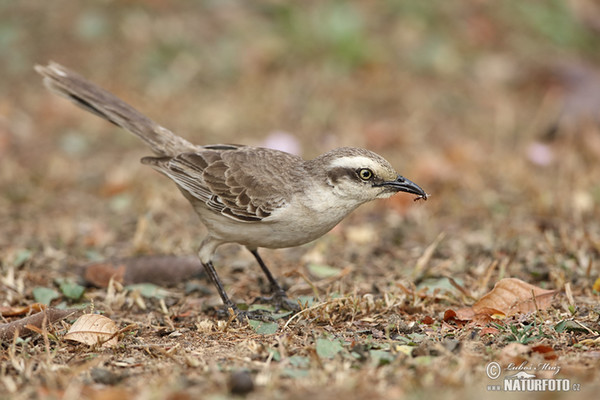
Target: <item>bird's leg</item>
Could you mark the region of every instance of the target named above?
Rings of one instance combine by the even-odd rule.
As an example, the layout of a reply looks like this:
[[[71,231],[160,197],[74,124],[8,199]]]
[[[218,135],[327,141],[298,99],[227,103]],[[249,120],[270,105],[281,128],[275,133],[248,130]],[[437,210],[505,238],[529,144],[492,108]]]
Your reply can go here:
[[[232,309],[235,314],[237,319],[241,322],[245,322],[246,318],[252,319],[265,320],[272,320],[268,316],[263,313],[259,311],[243,311],[239,310],[237,306],[233,303],[226,293],[222,284],[211,261],[205,262],[207,263],[202,263],[207,274],[212,282],[216,288],[224,304],[227,309]]]
[[[230,299],[226,293],[222,284],[211,261],[206,262],[208,263],[203,263],[204,268],[208,275],[211,281],[216,288],[223,302],[227,308],[231,308],[235,312],[239,311],[234,303]]]
[[[282,308],[292,311],[299,311],[300,307],[297,303],[289,299],[285,291],[275,279],[270,271],[258,253],[257,249],[249,249],[254,256],[270,284],[272,296],[264,298],[260,298],[256,299],[270,302],[275,306],[275,310],[278,311]]]

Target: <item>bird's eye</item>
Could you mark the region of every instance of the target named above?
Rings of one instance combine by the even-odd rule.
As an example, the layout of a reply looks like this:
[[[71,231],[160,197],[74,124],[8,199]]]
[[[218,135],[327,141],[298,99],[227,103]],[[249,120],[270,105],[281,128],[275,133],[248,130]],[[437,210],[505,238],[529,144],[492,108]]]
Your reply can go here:
[[[369,169],[365,168],[358,170],[358,174],[361,179],[366,181],[372,178],[373,176],[373,172]]]

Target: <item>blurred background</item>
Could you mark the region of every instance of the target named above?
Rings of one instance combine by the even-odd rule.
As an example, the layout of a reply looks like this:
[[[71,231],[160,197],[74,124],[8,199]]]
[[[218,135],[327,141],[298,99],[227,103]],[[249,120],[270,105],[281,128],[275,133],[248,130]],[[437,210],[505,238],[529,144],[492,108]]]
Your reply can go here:
[[[148,309],[131,300],[137,292],[86,289],[84,299],[122,324],[138,323],[139,329],[120,349],[99,357],[61,342],[58,351],[41,342],[13,341],[11,349],[22,348],[20,359],[12,349],[3,357],[2,382],[8,394],[44,393],[44,386],[60,388],[88,385],[87,369],[111,360],[139,360],[139,364],[106,364],[120,376],[131,376],[123,386],[143,396],[161,385],[179,388],[194,385],[201,396],[225,391],[228,371],[242,366],[262,371],[256,398],[298,393],[297,398],[335,398],[329,392],[349,393],[345,398],[401,398],[401,393],[469,398],[461,389],[485,390],[484,358],[505,354],[507,336],[442,322],[447,307],[460,308],[487,293],[500,278],[515,277],[542,288],[566,290],[545,313],[506,320],[509,329],[524,329],[523,344],[534,339],[560,354],[561,377],[575,377],[591,393],[595,386],[599,353],[577,341],[584,336],[597,345],[600,241],[600,6],[595,0],[415,1],[284,1],[38,0],[0,1],[0,306],[23,306],[38,300],[33,290],[62,287],[65,278],[78,281],[78,266],[104,259],[161,254],[194,255],[205,231],[185,199],[170,181],[138,161],[150,153],[137,138],[47,92],[33,67],[51,61],[61,63],[121,97],[150,117],[196,144],[235,143],[275,147],[310,158],[339,146],[365,147],[383,155],[397,170],[432,194],[426,203],[404,193],[360,207],[329,234],[300,248],[261,252],[291,297],[319,295],[322,302],[348,295],[348,309],[328,308],[329,322],[294,320],[293,329],[260,339],[246,327],[207,331],[216,322],[209,309],[222,303],[207,282],[185,279],[161,302],[147,299]],[[233,244],[220,247],[215,264],[231,298],[247,302],[268,288],[250,253]],[[317,365],[310,337],[345,337],[360,354],[361,361],[340,357]],[[305,356],[313,378],[291,380],[277,370],[292,365],[274,362],[272,348]],[[391,325],[402,335],[417,331],[424,339],[410,358],[388,336]],[[361,356],[370,347],[395,350],[375,360]],[[81,305],[53,290],[54,306]],[[536,337],[538,320],[550,335]],[[557,331],[566,320],[579,327]],[[182,368],[189,380],[178,379]]]
[[[32,66],[55,60],[110,90],[158,122],[197,144],[232,143],[274,146],[310,158],[338,146],[366,147],[385,156],[401,173],[432,193],[429,201],[413,203],[407,195],[363,206],[336,230],[308,248],[269,255],[281,263],[296,264],[300,255],[338,266],[369,264],[371,273],[393,270],[392,278],[406,274],[406,269],[442,231],[446,236],[431,259],[431,272],[466,272],[492,258],[510,257],[507,275],[521,274],[556,285],[589,274],[600,253],[600,133],[598,129],[600,98],[600,6],[592,0],[506,1],[318,1],[288,2],[197,1],[193,2],[139,1],[0,1],[0,257],[11,261],[25,248],[39,256],[33,264],[39,268],[136,253],[194,253],[204,230],[171,182],[138,163],[149,152],[133,137],[46,91]]]

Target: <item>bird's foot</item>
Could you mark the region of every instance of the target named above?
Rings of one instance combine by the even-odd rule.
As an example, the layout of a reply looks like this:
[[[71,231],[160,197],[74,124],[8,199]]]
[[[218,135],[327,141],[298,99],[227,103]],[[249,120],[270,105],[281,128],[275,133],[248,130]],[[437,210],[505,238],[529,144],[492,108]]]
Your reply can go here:
[[[217,316],[224,318],[233,318],[238,320],[238,322],[245,323],[248,319],[261,321],[266,322],[271,322],[274,320],[270,314],[272,314],[269,311],[260,309],[252,310],[241,310],[235,306],[231,307],[221,308],[217,309]]]
[[[265,310],[258,309],[256,310],[238,311],[236,318],[241,322],[246,322],[246,320],[255,320],[265,322],[273,322],[274,319],[269,311]]]
[[[277,290],[273,295],[265,297],[258,297],[254,299],[253,304],[261,302],[264,303],[268,303],[274,306],[274,311],[278,312],[283,309],[294,312],[294,313],[299,312],[301,308],[297,301],[293,301],[293,300],[287,297],[285,291],[281,290]]]

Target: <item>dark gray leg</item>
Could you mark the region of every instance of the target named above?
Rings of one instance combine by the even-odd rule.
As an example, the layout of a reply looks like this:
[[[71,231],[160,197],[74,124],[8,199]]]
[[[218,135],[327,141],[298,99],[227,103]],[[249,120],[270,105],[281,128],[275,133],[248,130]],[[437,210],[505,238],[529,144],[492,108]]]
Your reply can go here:
[[[224,304],[228,309],[232,309],[236,315],[236,317],[240,322],[244,322],[247,318],[251,319],[264,320],[272,320],[269,316],[258,310],[256,311],[240,311],[237,306],[233,303],[226,293],[222,284],[211,261],[203,264],[205,270],[210,279],[216,288]]]
[[[211,261],[206,262],[208,263],[203,263],[204,268],[211,281],[216,288],[222,300],[226,307],[234,310],[234,312],[238,312],[237,306],[232,302],[226,293],[213,265]]]
[[[254,256],[270,284],[271,288],[272,296],[267,298],[259,298],[256,300],[262,300],[271,302],[275,307],[276,311],[278,311],[282,308],[292,311],[299,311],[300,309],[299,305],[288,298],[285,291],[278,283],[258,253],[257,249],[249,249]]]

